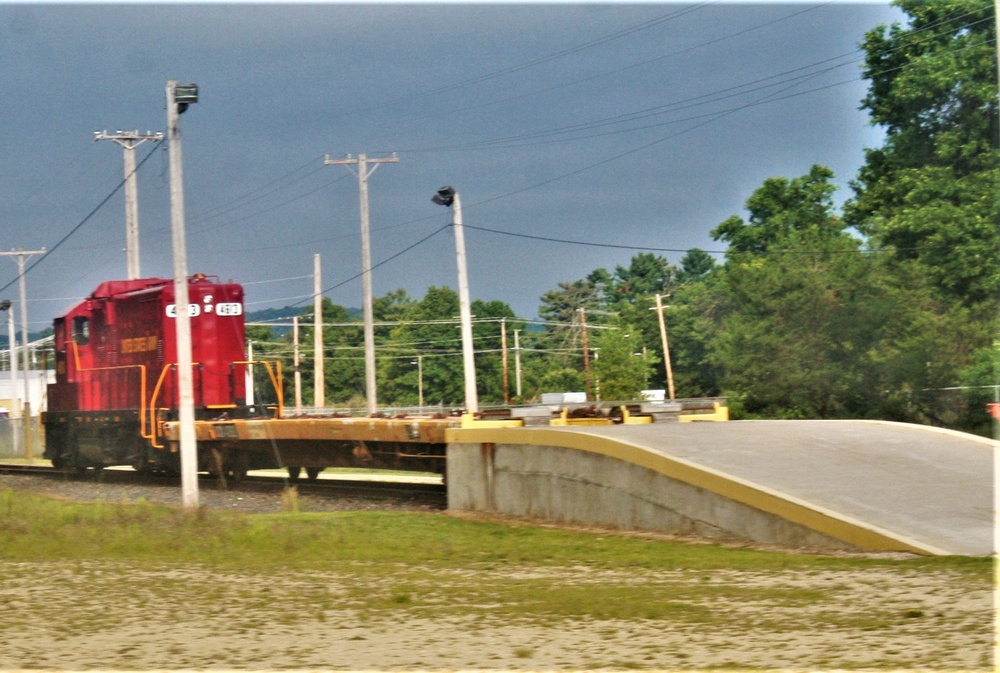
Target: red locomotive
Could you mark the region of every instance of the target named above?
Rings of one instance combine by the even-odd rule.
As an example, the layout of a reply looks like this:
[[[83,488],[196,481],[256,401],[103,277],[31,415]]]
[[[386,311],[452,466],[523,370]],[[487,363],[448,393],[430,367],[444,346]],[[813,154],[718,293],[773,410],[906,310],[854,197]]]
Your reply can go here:
[[[175,419],[178,405],[174,286],[173,279],[150,278],[104,282],[85,300],[54,321],[56,382],[48,386],[48,410],[43,419],[46,436],[45,456],[58,468],[100,468],[107,465],[128,464],[139,470],[162,468],[179,471],[179,457],[162,438],[161,421]],[[191,320],[193,375],[196,418],[245,417],[254,412],[246,404],[243,297],[243,288],[237,283],[223,283],[200,274],[191,277],[188,284]]]

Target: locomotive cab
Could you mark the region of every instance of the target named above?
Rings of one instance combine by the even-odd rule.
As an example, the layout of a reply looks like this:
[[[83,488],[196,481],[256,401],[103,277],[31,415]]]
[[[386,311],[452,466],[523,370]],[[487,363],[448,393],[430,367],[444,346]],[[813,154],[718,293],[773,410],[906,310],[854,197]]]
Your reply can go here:
[[[175,417],[178,404],[174,285],[171,279],[153,278],[102,283],[90,296],[54,321],[56,381],[48,387],[49,411],[42,417],[46,435],[46,455],[57,467],[82,468],[126,464],[141,470],[156,468],[177,469],[179,457],[162,442],[161,421]],[[196,418],[213,418],[224,412],[236,415],[246,414],[243,289],[236,283],[223,283],[200,274],[188,279]]]

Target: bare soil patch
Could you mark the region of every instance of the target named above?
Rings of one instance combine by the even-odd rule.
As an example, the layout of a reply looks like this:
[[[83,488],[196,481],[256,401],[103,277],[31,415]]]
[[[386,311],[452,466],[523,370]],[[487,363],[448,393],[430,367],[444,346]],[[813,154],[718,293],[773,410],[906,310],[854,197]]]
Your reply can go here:
[[[401,565],[387,573],[356,564],[328,571],[235,571],[193,566],[140,567],[127,562],[93,561],[0,562],[0,669],[5,670],[486,670],[684,670],[729,668],[835,670],[993,670],[994,588],[989,580],[954,571],[915,570],[900,562],[848,571],[839,569],[747,571],[731,569],[656,571],[640,568],[610,571],[587,566],[522,568],[516,565],[446,569]],[[664,597],[652,619],[576,619],[557,614],[510,610],[518,599],[503,593],[527,586],[541,591],[613,585],[624,601],[638,589]],[[217,506],[256,512],[281,510],[276,496],[222,493],[205,499]],[[94,491],[74,482],[52,482],[33,488],[59,497],[94,499]],[[476,603],[456,604],[445,596],[462,595],[446,587],[505,587],[494,592],[470,592]],[[99,488],[99,498],[109,502],[131,500],[135,495]]]

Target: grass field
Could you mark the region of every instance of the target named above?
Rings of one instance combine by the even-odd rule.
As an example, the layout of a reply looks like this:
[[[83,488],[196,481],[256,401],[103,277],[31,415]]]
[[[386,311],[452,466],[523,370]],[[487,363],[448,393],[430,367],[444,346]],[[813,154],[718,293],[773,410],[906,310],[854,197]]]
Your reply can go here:
[[[0,636],[0,668],[367,668],[636,669],[647,668],[892,668],[992,670],[993,569],[991,559],[836,556],[801,554],[467,519],[436,513],[386,512],[256,515],[201,510],[193,512],[147,504],[73,503],[8,490],[0,493],[0,606],[6,622]]]

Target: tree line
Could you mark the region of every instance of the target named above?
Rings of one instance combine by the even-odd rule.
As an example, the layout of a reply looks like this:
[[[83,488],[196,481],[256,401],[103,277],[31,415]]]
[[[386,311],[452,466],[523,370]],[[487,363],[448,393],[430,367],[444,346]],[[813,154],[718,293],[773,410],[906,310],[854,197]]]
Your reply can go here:
[[[710,236],[727,247],[723,259],[694,248],[675,266],[656,253],[637,253],[627,266],[597,269],[542,294],[538,322],[517,317],[504,301],[473,301],[477,380],[482,404],[532,402],[544,392],[588,390],[591,399],[636,400],[641,390],[668,386],[656,296],[661,298],[677,397],[726,397],[735,418],[868,418],[923,423],[989,434],[992,420],[985,410],[998,394],[1000,292],[1000,127],[998,113],[996,30],[991,3],[985,0],[895,1],[908,17],[906,25],[877,26],[864,36],[864,75],[871,84],[861,106],[886,133],[882,147],[867,149],[864,164],[850,184],[853,193],[841,209],[834,207],[834,173],[818,163],[802,176],[768,178],[745,202],[747,217],[734,215],[714,228]],[[426,405],[461,406],[463,387],[457,293],[445,287],[431,287],[419,301],[399,290],[375,299],[379,404],[416,406],[421,391]],[[326,399],[364,409],[363,326],[343,308],[324,301],[323,322],[348,324],[324,332]],[[289,337],[274,338],[266,328],[250,328],[249,336],[290,364]],[[302,364],[304,399],[312,400],[311,357]],[[305,326],[300,342],[312,344],[311,327]]]

